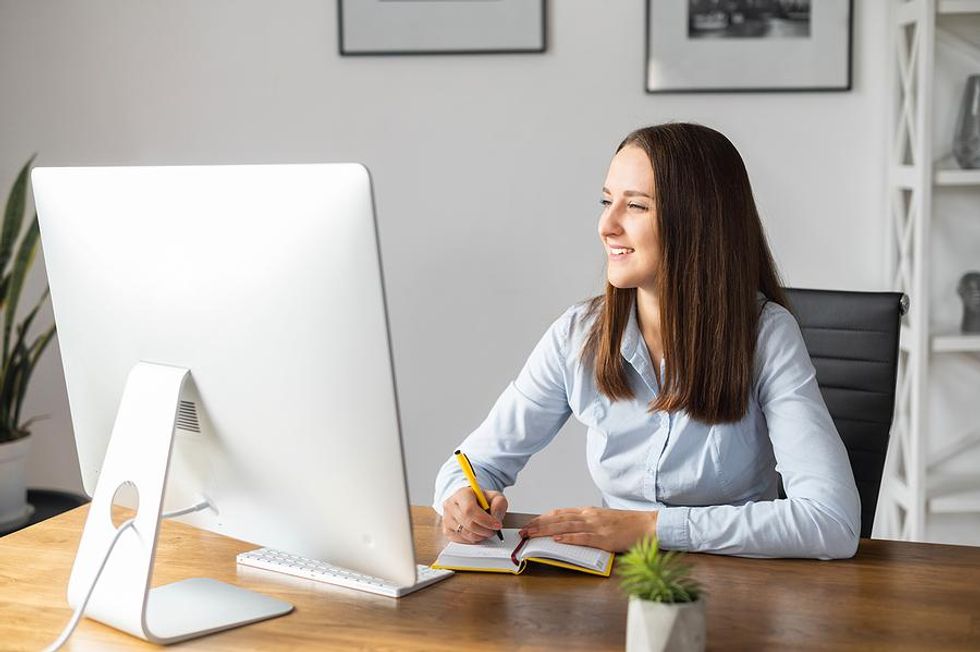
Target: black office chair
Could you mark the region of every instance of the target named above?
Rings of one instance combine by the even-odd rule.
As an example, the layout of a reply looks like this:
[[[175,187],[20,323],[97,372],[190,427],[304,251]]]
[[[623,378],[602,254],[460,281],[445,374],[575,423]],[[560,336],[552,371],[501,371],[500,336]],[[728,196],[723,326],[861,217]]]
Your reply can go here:
[[[785,292],[802,331],[803,337],[815,369],[817,381],[828,409],[847,450],[861,500],[861,537],[870,537],[872,529],[894,410],[901,316],[908,311],[908,298],[900,293],[888,292],[876,293],[785,288]]]

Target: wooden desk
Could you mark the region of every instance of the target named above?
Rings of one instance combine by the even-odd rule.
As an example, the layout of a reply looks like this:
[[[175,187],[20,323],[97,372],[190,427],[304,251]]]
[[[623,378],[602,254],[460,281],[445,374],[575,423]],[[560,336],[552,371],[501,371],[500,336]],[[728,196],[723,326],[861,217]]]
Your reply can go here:
[[[162,528],[154,585],[204,575],[290,600],[297,607],[291,615],[180,644],[179,649],[233,650],[370,649],[403,650],[518,649],[623,650],[625,640],[626,600],[618,589],[618,581],[538,566],[521,576],[459,573],[442,583],[397,600],[236,566],[235,555],[254,546],[168,521]],[[980,548],[863,540],[856,558],[847,561],[755,560],[689,554],[696,576],[708,590],[708,649],[943,650],[980,650]],[[70,616],[65,591],[87,506],[0,539],[0,650],[38,650],[55,638]],[[154,647],[89,619],[82,621],[67,650],[110,650]],[[413,507],[417,561],[430,564],[444,544],[433,510]],[[527,516],[512,515],[505,524],[511,528],[524,522]]]

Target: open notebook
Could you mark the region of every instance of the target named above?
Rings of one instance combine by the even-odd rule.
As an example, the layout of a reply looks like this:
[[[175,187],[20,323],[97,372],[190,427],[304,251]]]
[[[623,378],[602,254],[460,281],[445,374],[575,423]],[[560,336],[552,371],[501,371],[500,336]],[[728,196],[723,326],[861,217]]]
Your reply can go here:
[[[451,542],[441,552],[432,567],[456,570],[521,573],[530,561],[603,576],[610,576],[614,555],[609,552],[590,547],[555,542],[551,537],[537,537],[523,540],[518,529],[502,529],[503,541],[493,537],[480,544],[463,544]]]

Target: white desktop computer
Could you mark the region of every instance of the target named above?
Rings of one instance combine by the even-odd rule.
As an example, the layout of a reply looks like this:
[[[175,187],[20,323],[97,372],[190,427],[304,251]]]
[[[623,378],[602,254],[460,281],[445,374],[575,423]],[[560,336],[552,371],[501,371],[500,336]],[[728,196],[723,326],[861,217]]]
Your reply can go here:
[[[89,598],[86,615],[153,642],[168,643],[286,613],[289,604],[203,578],[149,590],[159,518],[169,515],[200,528],[374,576],[408,588],[420,579],[415,561],[370,175],[357,164],[317,165],[42,168],[33,171],[34,192],[83,483],[93,500],[69,585],[69,602],[75,607]],[[112,524],[110,508],[121,487],[133,489],[136,516],[126,532]]]

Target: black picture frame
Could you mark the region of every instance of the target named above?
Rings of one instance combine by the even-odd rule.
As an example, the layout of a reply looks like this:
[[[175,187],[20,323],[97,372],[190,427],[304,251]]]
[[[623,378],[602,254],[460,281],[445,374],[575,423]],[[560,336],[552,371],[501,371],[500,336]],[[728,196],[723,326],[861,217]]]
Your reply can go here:
[[[338,48],[340,56],[414,56],[512,54],[533,54],[546,52],[547,46],[547,0],[499,0],[493,3],[473,3],[468,6],[467,0],[441,0],[437,3],[423,3],[410,0],[337,0]],[[361,38],[359,43],[353,43],[351,31],[356,27],[367,27],[367,24],[356,26],[351,24],[352,19],[351,5],[345,12],[345,5],[358,2],[359,21],[371,20],[371,15],[364,16],[367,3],[373,4],[375,10],[427,11],[447,22],[454,21],[453,10],[465,7],[464,11],[504,9],[506,5],[519,7],[528,12],[528,16],[541,25],[531,25],[525,32],[526,45],[521,46],[431,47],[402,46],[381,47],[366,45]],[[485,23],[481,25],[482,31],[492,29],[494,25]],[[466,37],[456,30],[454,40]]]
[[[688,6],[689,0],[646,0],[645,11],[644,87],[647,94],[731,93],[836,92],[846,92],[852,90],[853,78],[853,40],[854,0],[839,0],[833,8],[846,14],[846,24],[830,40],[837,43],[843,50],[843,58],[834,74],[840,79],[835,83],[825,84],[819,83],[791,85],[739,85],[720,82],[715,85],[676,85],[669,83],[651,85],[651,78],[655,76],[651,71],[651,65],[661,56],[683,58],[687,54],[683,51],[659,52],[650,46],[656,41],[656,35],[652,34],[652,29],[661,29],[655,21],[658,17],[653,8],[654,2],[658,6],[657,11],[662,11],[665,6],[669,6],[676,11],[678,5]],[[814,12],[819,6],[822,12],[833,4],[835,0],[812,0]],[[778,52],[779,46],[792,41],[787,39],[782,43],[772,40],[772,51]],[[743,39],[732,39],[733,52],[735,52]],[[688,29],[685,21],[684,29]]]

